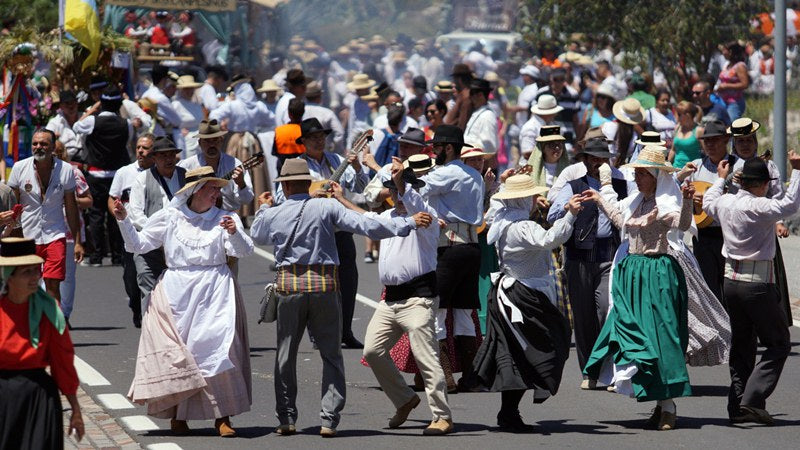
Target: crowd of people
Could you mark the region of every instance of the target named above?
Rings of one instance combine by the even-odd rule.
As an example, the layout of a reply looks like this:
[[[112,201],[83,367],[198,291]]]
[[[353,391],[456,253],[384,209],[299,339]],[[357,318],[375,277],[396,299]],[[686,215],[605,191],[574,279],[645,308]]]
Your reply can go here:
[[[731,375],[727,415],[732,423],[773,423],[766,404],[789,354],[789,300],[778,238],[789,234],[782,220],[800,209],[800,156],[790,153],[791,179],[786,188],[768,152],[758,151],[759,122],[747,117],[745,94],[752,82],[742,43],[722,45],[719,76],[687,74],[686,92],[663,89],[657,74],[621,70],[606,50],[577,39],[561,52],[551,44],[521,63],[487,54],[479,43],[449,65],[429,42],[394,42],[375,36],[351,42],[329,54],[317,44],[294,38],[286,52],[271,52],[271,77],[258,84],[248,75],[211,65],[200,74],[156,64],[131,98],[114,81],[95,77],[85,93],[59,91],[56,117],[32,134],[29,153],[5,161],[10,170],[0,209],[4,235],[16,235],[0,242],[3,290],[0,300],[0,383],[27,383],[25,395],[5,404],[5,416],[21,421],[18,428],[0,427],[0,447],[12,447],[40,431],[49,444],[62,419],[51,377],[73,406],[72,429],[83,434],[69,334],[70,317],[81,312],[75,296],[75,263],[120,265],[134,325],[141,330],[135,375],[128,396],[155,417],[170,419],[174,433],[191,433],[188,421],[213,419],[220,437],[236,436],[231,417],[249,411],[252,393],[247,321],[238,278],[238,260],[253,253],[254,243],[274,247],[277,350],[275,364],[277,434],[295,434],[298,345],[306,331],[323,358],[320,435],[335,437],[347,396],[342,349],[359,349],[396,411],[388,427],[400,427],[421,401],[400,372],[414,373],[416,387],[425,391],[433,418],[424,435],[450,434],[456,430],[447,394],[488,390],[502,393],[497,425],[508,432],[527,432],[518,406],[528,389],[537,404],[558,393],[573,334],[582,379],[579,389],[604,389],[657,404],[644,426],[665,431],[678,427],[676,398],[692,394],[687,366],[730,365]],[[355,234],[366,236],[364,262],[377,264],[384,293],[362,339],[351,328],[359,279]],[[23,422],[21,411],[47,397],[34,416],[53,418]],[[757,341],[767,348],[756,363]],[[303,50],[303,66],[291,61]]]

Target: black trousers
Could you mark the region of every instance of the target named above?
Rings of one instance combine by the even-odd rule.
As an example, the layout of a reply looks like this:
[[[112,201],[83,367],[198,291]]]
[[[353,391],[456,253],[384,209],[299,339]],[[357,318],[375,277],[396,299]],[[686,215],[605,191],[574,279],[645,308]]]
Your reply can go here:
[[[724,241],[720,227],[710,227],[698,230],[698,238],[693,238],[693,252],[707,285],[720,301],[724,307],[727,307],[723,289],[725,260],[721,252]]]
[[[605,320],[609,307],[609,285],[612,262],[588,262],[577,260],[566,260],[565,265],[569,298],[573,319],[576,352],[578,358],[579,368],[583,371]]]
[[[730,360],[731,387],[729,392],[728,409],[730,418],[737,415],[740,405],[751,406],[765,410],[766,400],[774,391],[791,348],[789,331],[785,324],[785,317],[780,305],[775,285],[771,283],[753,283],[724,279],[724,288],[731,323],[732,341]],[[765,347],[760,360],[756,363],[758,340]]]
[[[88,239],[92,243],[93,253],[88,255],[90,263],[101,263],[106,253],[106,236],[108,236],[108,243],[113,263],[121,263],[123,256],[123,241],[116,220],[108,210],[108,199],[112,178],[98,178],[87,174],[87,180],[93,200],[92,206],[86,212]]]
[[[138,285],[136,268],[133,254],[123,250],[123,257],[122,261],[123,269],[123,282],[126,293],[129,299],[129,306],[135,317],[141,318],[141,292]]]
[[[352,326],[356,297],[358,286],[358,271],[356,263],[356,249],[352,233],[339,231],[335,233],[335,238],[339,262],[339,278],[341,294],[342,316],[342,339],[353,337]]]

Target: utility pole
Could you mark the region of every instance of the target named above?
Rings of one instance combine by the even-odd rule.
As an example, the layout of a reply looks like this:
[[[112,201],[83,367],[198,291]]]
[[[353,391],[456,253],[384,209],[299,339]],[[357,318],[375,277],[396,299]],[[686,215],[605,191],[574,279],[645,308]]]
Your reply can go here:
[[[786,95],[786,0],[775,0],[775,25],[774,29],[775,45],[775,77],[773,123],[773,143],[775,162],[780,172],[782,180],[786,180],[787,163],[787,136],[786,113],[787,106]]]

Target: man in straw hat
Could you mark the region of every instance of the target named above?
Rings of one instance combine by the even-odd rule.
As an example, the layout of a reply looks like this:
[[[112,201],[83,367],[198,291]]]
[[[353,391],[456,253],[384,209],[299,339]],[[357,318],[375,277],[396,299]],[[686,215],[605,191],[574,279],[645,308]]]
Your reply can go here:
[[[181,152],[168,137],[157,137],[150,153],[155,164],[149,169],[139,172],[131,187],[130,194],[130,201],[127,206],[128,216],[137,230],[141,230],[147,222],[148,218],[167,206],[176,192],[182,188],[185,183],[185,169],[177,166],[177,155]],[[163,250],[157,249],[134,257],[136,268],[138,284],[143,300],[150,294],[162,272],[166,269]]]
[[[181,119],[180,128],[180,133],[176,133],[176,146],[182,150],[181,159],[185,159],[193,156],[197,154],[198,146],[197,139],[194,134],[198,131],[199,124],[205,117],[201,104],[195,100],[195,91],[203,85],[195,81],[193,75],[184,75],[179,77],[176,86],[178,91],[172,102],[172,106]]]
[[[397,428],[405,422],[413,409],[420,403],[420,399],[402,378],[389,353],[404,332],[408,334],[411,349],[425,385],[429,406],[433,415],[432,423],[423,431],[423,435],[439,435],[453,432],[452,416],[447,400],[445,377],[437,355],[438,347],[435,329],[435,320],[438,303],[436,276],[436,251],[440,231],[435,227],[419,228],[405,237],[392,237],[382,241],[383,250],[379,263],[379,272],[382,284],[386,286],[386,300],[380,303],[367,328],[365,342],[364,357],[387,395],[397,409],[389,424],[389,428]],[[404,167],[399,158],[393,158],[391,169],[392,179],[385,181],[382,185],[390,190],[395,206],[381,214],[385,218],[404,217],[419,212],[427,212],[436,221],[436,211],[415,191],[425,184],[415,176],[413,169]]]
[[[448,109],[451,109],[455,105],[455,101],[453,97],[455,90],[453,83],[447,80],[441,80],[434,86],[434,90],[437,94],[438,98],[445,102]]]
[[[277,180],[286,199],[279,207],[273,207],[275,200],[269,191],[259,196],[260,207],[251,228],[252,239],[259,244],[274,244],[278,256],[277,315],[277,348],[275,378],[276,400],[276,414],[280,423],[277,434],[288,435],[296,433],[297,408],[295,403],[297,390],[296,369],[297,348],[306,326],[315,339],[323,361],[322,396],[320,418],[322,425],[320,433],[323,437],[335,437],[346,396],[346,386],[341,348],[342,322],[340,283],[338,278],[340,261],[334,238],[335,231],[364,234],[376,239],[408,234],[417,227],[430,225],[432,218],[427,214],[417,214],[415,218],[401,217],[386,219],[372,213],[360,214],[347,208],[343,204],[350,206],[338,184],[333,184],[336,200],[324,198],[310,198],[308,193],[313,176],[305,158],[295,158],[286,161]]]
[[[347,136],[346,147],[350,148],[360,134],[371,128],[371,109],[368,102],[362,99],[361,97],[369,94],[372,87],[375,86],[375,81],[369,78],[367,74],[360,73],[355,75],[350,83],[347,83],[347,87],[350,92],[345,96],[343,103],[346,109],[347,125],[348,134]]]
[[[341,122],[334,111],[322,105],[322,99],[323,89],[317,81],[313,81],[307,86],[305,108],[305,112],[302,119],[314,118],[318,119],[323,128],[329,129],[333,132],[326,138],[326,149],[341,154],[344,152],[344,129]]]
[[[728,144],[730,140],[730,135],[724,122],[717,120],[707,123],[703,134],[699,138],[705,154],[702,158],[687,163],[677,175],[678,181],[682,182],[687,179],[692,182],[703,182],[712,184],[719,179],[717,168],[721,161],[726,160],[731,167],[735,166],[738,159],[735,155],[728,154]],[[725,305],[723,286],[724,281],[725,259],[722,254],[723,242],[722,230],[718,221],[714,220],[705,227],[698,227],[698,234],[693,239],[693,252],[697,260],[706,283],[721,303]],[[694,199],[696,215],[702,211],[704,192],[698,190]],[[727,188],[736,190],[735,185]]]
[[[470,93],[469,98],[473,108],[473,111],[466,125],[464,136],[466,141],[481,142],[481,147],[485,152],[493,154],[496,153],[498,146],[498,129],[497,116],[488,103],[488,98],[492,89],[488,81],[484,79],[478,78],[471,81],[469,88]]]
[[[289,122],[288,111],[288,104],[291,99],[297,97],[301,100],[305,98],[307,84],[312,80],[306,76],[302,69],[291,69],[286,73],[285,86],[286,91],[280,98],[276,107],[275,115],[276,125],[282,125]]]
[[[277,106],[278,98],[283,94],[280,87],[273,79],[265,79],[262,84],[256,91],[257,93],[262,94],[264,102],[269,110],[274,114]]]
[[[564,245],[568,293],[574,324],[575,340],[579,367],[582,372],[604,322],[609,308],[609,284],[614,255],[620,243],[620,235],[606,214],[599,210],[596,204],[588,203],[577,215],[571,237]],[[548,221],[553,223],[566,214],[565,208],[572,196],[590,189],[600,191],[602,181],[599,167],[613,157],[604,139],[593,139],[585,144],[576,157],[584,167],[584,173],[572,179],[566,178],[565,182],[553,199],[548,215]],[[609,180],[619,199],[625,198],[629,192],[627,184],[618,170],[615,177]],[[580,389],[592,389],[596,387],[597,380],[584,377]],[[574,171],[567,172],[568,166],[559,178],[566,177],[565,173],[574,175]]]
[[[536,143],[540,133],[541,128],[546,125],[555,125],[555,119],[558,113],[563,112],[563,107],[559,106],[555,97],[551,95],[547,94],[539,97],[530,109],[532,116],[521,127],[519,141],[521,155],[524,160],[528,159],[536,147]],[[524,161],[519,161],[522,165]]]
[[[723,158],[718,165],[718,178],[703,198],[703,209],[720,223],[724,240],[722,251],[725,258],[724,294],[731,322],[732,342],[730,361],[731,383],[728,402],[729,417],[733,423],[753,422],[771,425],[774,421],[766,409],[766,400],[774,390],[791,349],[790,334],[784,325],[786,318],[781,308],[774,282],[775,224],[777,220],[791,216],[800,209],[800,156],[792,151],[788,155],[793,171],[786,194],[779,199],[766,199],[772,177],[765,161],[757,157],[745,162],[739,178],[742,188],[735,194],[723,192],[732,164]],[[766,347],[759,362],[755,363],[757,340]]]
[[[47,292],[56,299],[60,300],[60,284],[66,277],[66,258],[74,258],[76,262],[81,262],[84,254],[81,238],[79,214],[75,193],[75,177],[71,166],[53,155],[56,140],[53,132],[45,129],[41,129],[33,134],[31,143],[33,156],[19,161],[13,166],[8,182],[20,204],[24,207],[20,219],[24,237],[35,240],[37,254],[43,258],[42,274]],[[74,255],[66,255],[66,233],[68,227],[75,241]],[[46,184],[39,180],[47,180]]]

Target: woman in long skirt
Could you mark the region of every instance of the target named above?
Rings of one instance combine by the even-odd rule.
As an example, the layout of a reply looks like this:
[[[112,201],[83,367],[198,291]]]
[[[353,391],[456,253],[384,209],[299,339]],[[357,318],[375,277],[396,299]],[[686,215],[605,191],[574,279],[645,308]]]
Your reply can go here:
[[[237,282],[226,263],[228,256],[242,258],[253,252],[253,244],[235,213],[221,210],[214,206],[228,180],[215,178],[213,169],[207,166],[187,171],[185,186],[177,192],[170,205],[154,214],[140,232],[136,232],[121,202],[115,202],[114,210],[128,250],[134,253],[144,253],[163,246],[168,267],[151,294],[143,319],[134,380],[127,397],[138,403],[146,403],[151,416],[171,419],[171,429],[178,434],[189,432],[187,420],[215,419],[215,429],[223,438],[236,435],[228,417],[249,411],[252,400],[251,375],[245,311]]]
[[[535,204],[535,196],[545,193],[547,188],[537,187],[529,175],[516,175],[508,178],[502,191],[492,197],[494,214],[487,241],[496,246],[500,264],[500,272],[493,274],[493,285],[489,295],[486,336],[474,360],[474,382],[494,392],[501,392],[501,409],[497,415],[498,426],[504,430],[514,432],[530,432],[531,426],[524,423],[519,412],[519,404],[526,390],[534,389],[534,402],[539,403],[558,392],[564,364],[569,355],[570,335],[569,323],[556,306],[556,284],[551,272],[551,251],[569,238],[575,218],[581,207],[579,195],[573,196],[568,205],[569,212],[547,231],[529,218]]]
[[[665,161],[664,153],[657,147],[648,146],[642,150],[635,161],[627,165],[635,171],[635,179],[639,192],[617,204],[610,192],[610,167],[601,168],[602,197],[595,191],[584,191],[585,198],[594,200],[615,225],[622,230],[623,243],[616,259],[627,253],[614,267],[612,277],[612,307],[585,367],[585,374],[614,386],[617,392],[635,397],[639,401],[658,401],[657,406],[646,425],[662,430],[675,429],[676,409],[673,398],[692,395],[684,355],[688,345],[687,291],[684,274],[678,262],[668,254],[670,233],[674,230],[688,231],[692,222],[692,200],[694,191],[691,186],[683,187],[683,194],[671,174],[675,169]],[[601,372],[613,366],[613,376]]]

